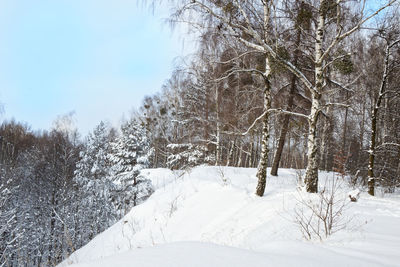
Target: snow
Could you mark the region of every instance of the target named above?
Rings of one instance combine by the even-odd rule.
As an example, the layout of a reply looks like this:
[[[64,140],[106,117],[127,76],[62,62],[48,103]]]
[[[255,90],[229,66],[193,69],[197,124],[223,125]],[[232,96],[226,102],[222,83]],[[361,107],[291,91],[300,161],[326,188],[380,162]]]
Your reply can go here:
[[[166,169],[150,169],[142,170],[142,175],[151,180],[155,190],[152,196],[142,204],[135,207],[120,221],[96,237],[88,244],[74,253],[59,266],[178,266],[322,266],[397,266],[400,261],[400,196],[387,194],[384,198],[372,197],[362,191],[358,202],[350,202],[348,195],[351,188],[345,184],[339,193],[348,203],[343,215],[349,222],[345,228],[323,241],[305,241],[298,226],[293,221],[293,212],[300,194],[304,197],[316,197],[297,189],[297,176],[295,170],[280,169],[278,177],[268,177],[265,195],[261,198],[254,194],[256,183],[256,169],[200,166],[188,171],[173,171]],[[320,185],[333,178],[334,174],[322,172],[320,176]]]

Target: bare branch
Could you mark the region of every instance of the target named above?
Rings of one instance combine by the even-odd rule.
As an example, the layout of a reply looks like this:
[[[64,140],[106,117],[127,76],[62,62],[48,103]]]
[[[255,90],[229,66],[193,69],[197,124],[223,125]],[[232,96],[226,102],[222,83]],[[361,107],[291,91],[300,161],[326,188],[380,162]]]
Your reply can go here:
[[[241,54],[226,61],[212,61],[212,63],[223,64],[227,64],[231,63],[236,60],[242,58],[242,57],[247,55],[249,54],[256,53],[260,53],[262,52],[255,50],[251,50],[253,51],[247,51]]]
[[[346,104],[342,103],[327,103],[322,106],[337,106],[347,108],[351,108],[351,105]]]
[[[400,147],[400,144],[398,143],[384,143],[376,147],[376,149],[386,146],[395,146]]]
[[[278,108],[274,109],[269,109],[268,112],[271,113],[275,113],[273,112],[279,113],[291,115],[301,117],[308,119],[309,119],[309,116],[306,115],[301,113],[293,112],[285,110]]]
[[[256,118],[247,130],[243,133],[227,132],[223,132],[224,134],[233,135],[244,136],[248,134],[256,125],[259,121],[263,119],[263,117],[268,113],[267,111],[263,113],[258,117]]]
[[[391,0],[390,2],[380,8],[372,14],[363,19],[358,22],[356,26],[344,33],[339,33],[325,51],[319,60],[320,60],[321,63],[325,58],[336,45],[341,41],[356,31],[359,30],[362,25],[369,20],[377,15],[383,10],[397,2],[399,0]],[[363,8],[364,10],[364,5]]]

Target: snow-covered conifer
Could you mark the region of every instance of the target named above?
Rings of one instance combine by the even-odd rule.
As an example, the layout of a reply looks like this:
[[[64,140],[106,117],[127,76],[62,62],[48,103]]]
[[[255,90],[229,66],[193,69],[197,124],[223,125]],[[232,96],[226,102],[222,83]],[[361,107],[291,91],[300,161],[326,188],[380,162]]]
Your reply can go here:
[[[145,200],[153,191],[151,184],[151,182],[140,175],[140,170],[149,166],[149,158],[151,154],[151,151],[145,128],[141,124],[134,120],[131,120],[121,126],[121,136],[116,141],[111,144],[111,152],[109,155],[109,159],[112,163],[111,172],[112,179],[116,187],[116,191],[113,200],[121,216],[128,211],[131,207],[136,205]]]
[[[167,166],[171,169],[184,169],[189,168],[200,165],[205,163],[209,163],[215,160],[206,156],[208,152],[206,147],[202,145],[198,145],[187,143],[189,144],[171,144],[167,145],[167,150],[168,148],[169,155],[167,159]]]
[[[111,197],[115,189],[113,184],[109,178],[110,164],[108,157],[110,146],[110,128],[102,121],[88,136],[86,140],[85,147],[80,154],[80,159],[77,163],[74,179],[81,188],[80,193],[81,202],[77,208],[77,213],[81,214],[82,222],[79,230],[82,234],[81,239],[85,243],[92,239],[95,235],[104,230],[117,220],[116,210],[113,208]]]

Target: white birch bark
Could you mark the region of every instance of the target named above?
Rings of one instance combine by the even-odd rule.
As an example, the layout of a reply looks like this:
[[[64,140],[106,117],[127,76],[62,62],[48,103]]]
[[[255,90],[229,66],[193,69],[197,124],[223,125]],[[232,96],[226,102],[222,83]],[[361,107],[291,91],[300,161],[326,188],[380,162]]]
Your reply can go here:
[[[320,111],[322,90],[324,85],[323,60],[323,43],[325,27],[326,14],[322,9],[324,0],[322,0],[320,6],[319,14],[318,15],[317,28],[315,46],[315,83],[314,90],[311,91],[312,95],[312,101],[311,112],[309,116],[308,123],[309,129],[307,143],[307,164],[304,182],[305,183],[307,192],[314,193],[318,192],[318,177],[317,146],[317,124]]]
[[[264,117],[263,124],[262,134],[261,147],[261,153],[256,176],[258,180],[256,191],[257,196],[263,196],[265,189],[266,185],[267,169],[268,160],[269,146],[268,148],[269,142],[269,117],[271,116],[267,112]],[[270,83],[268,78],[265,79],[264,100],[264,110],[268,110],[271,106]],[[268,75],[269,78],[269,71],[270,73],[269,66],[266,72]]]
[[[256,176],[258,180],[256,191],[256,195],[260,196],[264,195],[266,184],[267,170],[269,147],[268,148],[270,135],[269,130],[269,112],[266,112],[264,117],[263,124],[261,146],[261,153]],[[264,111],[269,111],[271,108],[270,78],[271,73],[270,62],[267,54],[265,60],[265,72],[263,76],[265,85],[264,90]],[[264,1],[264,39],[267,40],[268,31],[269,27],[270,13],[270,1]]]

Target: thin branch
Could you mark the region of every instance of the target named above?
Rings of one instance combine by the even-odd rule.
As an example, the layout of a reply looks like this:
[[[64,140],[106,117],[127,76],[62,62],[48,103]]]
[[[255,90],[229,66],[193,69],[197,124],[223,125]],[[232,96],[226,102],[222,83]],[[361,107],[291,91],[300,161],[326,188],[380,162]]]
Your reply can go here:
[[[398,143],[384,143],[376,147],[376,149],[380,148],[384,146],[395,146],[400,147],[400,144]]]
[[[226,61],[212,61],[212,63],[223,64],[227,64],[231,63],[236,60],[239,59],[244,56],[249,54],[256,53],[261,53],[260,51],[256,50],[250,50],[252,51],[248,51],[241,54]]]
[[[271,113],[275,113],[273,112],[284,114],[296,116],[304,118],[309,119],[309,116],[306,115],[301,113],[293,112],[285,110],[278,108],[274,109],[269,109],[268,112]]]
[[[346,108],[351,108],[351,105],[346,104],[342,103],[327,103],[322,106],[338,106]]]
[[[247,130],[243,133],[229,132],[223,131],[222,133],[230,135],[234,135],[243,136],[247,135],[256,125],[262,118],[263,120],[263,117],[268,113],[267,111],[263,113],[258,117],[256,118]]]

